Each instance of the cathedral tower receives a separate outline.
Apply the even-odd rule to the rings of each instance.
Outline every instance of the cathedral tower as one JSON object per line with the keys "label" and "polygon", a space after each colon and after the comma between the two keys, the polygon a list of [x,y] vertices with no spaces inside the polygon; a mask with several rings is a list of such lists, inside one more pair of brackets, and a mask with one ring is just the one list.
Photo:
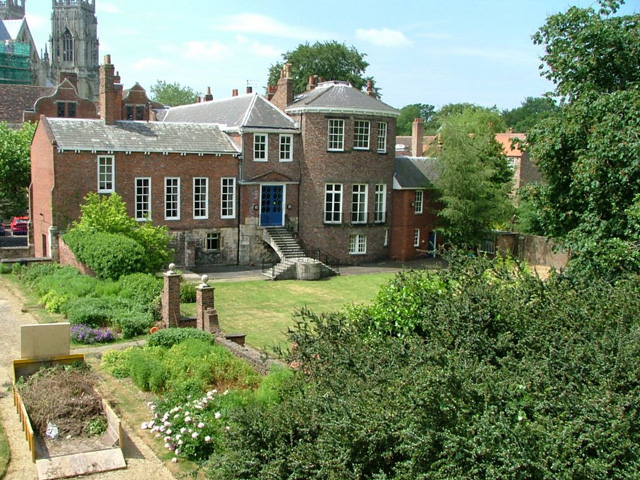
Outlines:
{"label": "cathedral tower", "polygon": [[25,14],[25,0],[0,0],[0,18],[3,20],[20,20],[24,18]]}
{"label": "cathedral tower", "polygon": [[81,97],[96,100],[98,95],[99,69],[99,45],[97,33],[97,19],[95,13],[95,0],[53,0],[52,29],[50,40],[50,62],[49,75],[51,83],[58,84],[60,77],[60,73],[70,71],[76,73],[78,78],[78,90]]}

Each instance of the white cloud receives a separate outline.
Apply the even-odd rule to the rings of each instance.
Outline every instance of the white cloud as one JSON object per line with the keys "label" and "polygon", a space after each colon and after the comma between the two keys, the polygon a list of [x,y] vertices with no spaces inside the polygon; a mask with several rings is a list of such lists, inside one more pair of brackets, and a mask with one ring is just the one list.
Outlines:
{"label": "white cloud", "polygon": [[412,45],[412,42],[401,32],[386,28],[381,29],[356,29],[356,37],[361,40],[370,42],[377,46],[394,47],[403,47]]}
{"label": "white cloud", "polygon": [[186,48],[185,55],[187,58],[208,59],[224,57],[229,51],[229,47],[216,42],[194,41],[184,43]]}
{"label": "white cloud", "polygon": [[251,41],[245,37],[241,35],[237,35],[236,39],[239,45],[243,47],[245,51],[251,54],[262,57],[279,58],[282,52],[279,48],[259,42]]}
{"label": "white cloud", "polygon": [[149,57],[141,59],[133,64],[133,70],[138,71],[159,70],[168,68],[171,66],[171,62],[167,61],[167,60]]}
{"label": "white cloud", "polygon": [[44,17],[27,13],[26,15],[29,28],[32,32],[40,30],[44,27],[48,27],[49,20]]}
{"label": "white cloud", "polygon": [[332,34],[312,29],[308,27],[287,25],[269,16],[249,13],[234,15],[223,18],[218,25],[213,26],[214,30],[231,32],[244,33],[255,35],[264,35],[282,38],[303,39],[315,38],[318,39],[327,39],[332,37]]}
{"label": "white cloud", "polygon": [[104,13],[117,14],[121,13],[121,11],[118,6],[112,3],[104,2],[100,1],[102,2],[97,3],[96,8],[97,12],[100,13]]}

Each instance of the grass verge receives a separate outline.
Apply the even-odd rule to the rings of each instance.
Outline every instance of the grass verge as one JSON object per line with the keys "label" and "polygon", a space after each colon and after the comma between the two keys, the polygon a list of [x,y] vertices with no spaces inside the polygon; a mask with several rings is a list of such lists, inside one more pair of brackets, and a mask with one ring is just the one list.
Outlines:
{"label": "grass verge", "polygon": [[9,446],[8,439],[4,430],[0,422],[0,479],[4,478],[6,474],[7,469],[10,459],[10,451]]}

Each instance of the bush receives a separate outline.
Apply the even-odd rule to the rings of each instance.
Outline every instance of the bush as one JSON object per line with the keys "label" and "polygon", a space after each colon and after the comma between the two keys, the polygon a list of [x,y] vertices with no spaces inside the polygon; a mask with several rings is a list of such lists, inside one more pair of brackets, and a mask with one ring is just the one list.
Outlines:
{"label": "bush", "polygon": [[99,278],[117,280],[121,276],[142,271],[145,260],[145,252],[143,247],[137,242],[131,238],[117,234],[76,229],[72,229],[62,237],[75,254],[77,259],[93,270]]}
{"label": "bush", "polygon": [[166,348],[171,348],[172,346],[188,339],[198,339],[212,344],[214,340],[213,336],[207,332],[193,328],[168,328],[166,329],[162,329],[149,336],[147,339],[147,346],[160,346]]}
{"label": "bush", "polygon": [[119,310],[117,314],[111,320],[111,324],[120,330],[123,338],[127,339],[139,335],[146,334],[155,323],[152,313],[147,311],[126,311]]}
{"label": "bush", "polygon": [[194,303],[196,300],[196,284],[189,282],[182,282],[180,285],[180,299],[181,303]]}
{"label": "bush", "polygon": [[150,309],[155,299],[161,295],[163,287],[163,281],[151,274],[141,273],[135,273],[123,276],[119,280],[120,291],[118,296],[130,299]]}
{"label": "bush", "polygon": [[116,340],[116,336],[114,332],[107,328],[93,328],[80,324],[71,326],[71,339],[76,342],[84,344],[105,343],[109,343]]}
{"label": "bush", "polygon": [[102,327],[109,326],[114,313],[114,307],[115,299],[106,297],[100,298],[86,297],[76,299],[70,302],[67,311],[67,319],[72,325],[77,324],[82,324],[91,327]]}
{"label": "bush", "polygon": [[8,263],[0,263],[0,274],[7,274],[12,273],[12,265]]}
{"label": "bush", "polygon": [[94,328],[107,326],[119,329],[124,339],[146,333],[154,324],[153,315],[142,306],[132,300],[109,297],[95,298],[91,297],[77,298],[68,304],[67,317],[71,324],[83,324]]}
{"label": "bush", "polygon": [[[296,374],[279,386],[280,403],[262,405],[253,403],[231,413],[231,429],[224,452],[214,453],[208,478],[304,478],[377,479],[522,478],[634,478],[640,469],[640,433],[635,405],[640,404],[640,363],[640,283],[637,276],[621,277],[613,285],[601,279],[554,275],[545,282],[505,262],[452,257],[446,270],[403,275],[395,301],[382,295],[382,304],[347,315],[300,312],[289,338],[298,345],[287,359],[300,364]],[[382,335],[376,331],[377,313],[401,311],[402,328],[388,335],[390,322],[380,323]]]}
{"label": "bush", "polygon": [[108,373],[116,378],[126,378],[130,376],[130,366],[129,359],[131,352],[138,347],[132,347],[124,350],[109,350],[102,355],[101,364],[102,368]]}

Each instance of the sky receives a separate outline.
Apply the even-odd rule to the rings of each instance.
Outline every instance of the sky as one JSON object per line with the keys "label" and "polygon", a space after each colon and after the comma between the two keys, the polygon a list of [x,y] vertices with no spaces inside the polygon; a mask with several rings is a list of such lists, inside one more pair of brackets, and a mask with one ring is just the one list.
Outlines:
{"label": "sky", "polygon": [[[538,74],[543,48],[533,44],[531,37],[550,15],[567,10],[570,6],[597,7],[595,0],[437,0],[353,1],[246,0],[224,1],[196,0],[95,0],[100,46],[100,64],[108,53],[126,89],[138,82],[148,91],[159,80],[178,83],[204,94],[209,86],[214,98],[229,98],[234,88],[243,93],[248,85],[256,92],[263,92],[266,87],[269,67],[282,60],[282,54],[304,43],[337,41],[364,53],[369,64],[365,74],[374,78],[385,103],[397,108],[416,103],[430,104],[438,108],[449,103],[466,102],[502,110],[518,107],[528,97],[537,97],[553,89],[553,85]],[[26,0],[27,19],[38,48],[43,52],[50,33],[52,2],[47,0]],[[628,14],[640,11],[640,0],[627,0],[619,14]]]}

